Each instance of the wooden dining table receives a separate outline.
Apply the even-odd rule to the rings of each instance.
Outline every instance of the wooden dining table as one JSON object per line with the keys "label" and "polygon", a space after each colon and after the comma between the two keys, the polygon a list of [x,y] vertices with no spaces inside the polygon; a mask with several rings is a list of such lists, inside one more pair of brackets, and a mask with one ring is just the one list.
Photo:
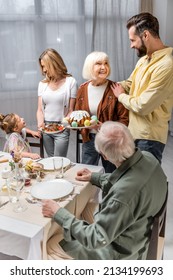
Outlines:
{"label": "wooden dining table", "polygon": [[[13,211],[14,203],[9,202],[3,207],[0,208],[0,260],[2,255],[15,256],[18,258],[26,260],[45,260],[49,259],[47,248],[47,243],[52,237],[56,235],[56,240],[61,241],[63,237],[63,230],[53,219],[42,216],[42,209],[40,200],[36,203],[28,203],[26,199],[30,194],[30,190],[33,185],[37,183],[36,179],[31,179],[31,186],[24,187],[20,196],[21,203],[27,206],[26,211],[18,213]],[[78,218],[83,218],[87,220],[89,218],[85,214],[88,205],[90,201],[97,200],[99,195],[99,191],[97,187],[92,185],[90,182],[83,182],[75,180],[75,176],[78,170],[83,168],[87,168],[93,172],[104,172],[103,166],[96,166],[80,164],[70,165],[68,170],[65,171],[63,179],[69,181],[73,186],[73,192],[57,201],[61,207],[65,207],[67,209]],[[1,203],[9,200],[7,188],[4,190],[3,186],[6,182],[2,177],[2,170],[5,168],[9,168],[9,161],[5,162],[0,162],[0,195]],[[49,172],[45,172],[45,176],[43,180],[48,182],[56,177],[54,171]],[[4,154],[0,159],[9,159],[9,154],[0,152],[0,155]]]}

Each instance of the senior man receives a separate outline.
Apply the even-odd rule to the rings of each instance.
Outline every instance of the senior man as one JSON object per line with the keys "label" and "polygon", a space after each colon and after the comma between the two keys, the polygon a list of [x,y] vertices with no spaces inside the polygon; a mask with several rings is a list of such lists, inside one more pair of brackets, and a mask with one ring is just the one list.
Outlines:
{"label": "senior man", "polygon": [[[43,205],[42,212],[45,217],[52,217],[64,230],[64,238],[60,243],[55,245],[60,247],[64,259],[75,259],[82,260],[87,259],[91,260],[98,259],[102,260],[139,259],[146,259],[147,251],[150,237],[153,218],[163,205],[166,196],[167,188],[167,179],[157,159],[151,153],[144,151],[142,152],[135,147],[133,138],[127,127],[120,123],[110,121],[103,123],[95,139],[95,146],[98,152],[106,159],[115,164],[116,170],[111,174],[106,174],[92,173],[87,169],[83,169],[77,173],[76,179],[83,181],[89,181],[103,190],[103,198],[99,208],[99,212],[95,214],[95,219],[94,223],[90,224],[83,220],[79,220],[65,209],[60,207],[55,201],[49,200],[44,200]],[[57,255],[55,259],[61,257]]]}

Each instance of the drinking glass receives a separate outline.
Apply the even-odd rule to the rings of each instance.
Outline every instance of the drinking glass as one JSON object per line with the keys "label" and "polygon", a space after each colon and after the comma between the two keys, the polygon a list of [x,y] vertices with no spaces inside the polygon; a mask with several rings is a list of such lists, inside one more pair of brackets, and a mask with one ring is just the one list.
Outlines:
{"label": "drinking glass", "polygon": [[13,211],[16,212],[22,212],[26,210],[27,208],[27,206],[22,204],[20,200],[20,198],[21,192],[25,184],[25,179],[23,175],[21,170],[17,169],[17,170],[15,169],[12,173],[11,178],[9,178],[9,182],[8,186],[9,196],[10,202],[14,203],[14,206]]}
{"label": "drinking glass", "polygon": [[63,164],[63,157],[54,157],[53,160],[53,164],[54,170],[56,173],[55,178],[58,179],[62,178],[64,177]]}

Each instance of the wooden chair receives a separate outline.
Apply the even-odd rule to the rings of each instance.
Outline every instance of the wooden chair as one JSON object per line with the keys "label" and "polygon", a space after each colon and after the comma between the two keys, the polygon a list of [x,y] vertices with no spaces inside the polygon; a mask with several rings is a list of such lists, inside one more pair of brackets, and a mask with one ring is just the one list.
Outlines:
{"label": "wooden chair", "polygon": [[167,208],[168,190],[167,193],[165,201],[162,207],[159,212],[155,215],[154,220],[149,247],[147,255],[147,260],[159,260],[163,259],[164,245],[165,235],[166,217]]}
{"label": "wooden chair", "polygon": [[81,159],[80,146],[82,144],[82,140],[81,131],[77,129],[76,136],[76,163],[80,163],[81,162],[80,157]]}
{"label": "wooden chair", "polygon": [[39,153],[41,158],[44,158],[44,153],[43,142],[43,138],[35,138],[31,135],[33,134],[27,133],[26,136],[28,140],[31,147],[35,147],[39,148]]}

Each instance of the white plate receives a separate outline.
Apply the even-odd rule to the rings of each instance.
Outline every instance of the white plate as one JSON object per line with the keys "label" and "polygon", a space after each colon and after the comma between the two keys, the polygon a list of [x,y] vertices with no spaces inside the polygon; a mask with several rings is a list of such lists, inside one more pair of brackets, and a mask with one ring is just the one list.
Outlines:
{"label": "white plate", "polygon": [[11,157],[10,153],[0,151],[0,158],[7,157],[5,158],[12,159],[12,155]]}
{"label": "white plate", "polygon": [[[39,160],[39,163],[42,163],[44,166],[44,168],[42,169],[47,170],[54,170],[53,158],[54,159],[58,158],[62,158],[62,157],[48,157],[50,158],[45,158],[41,160]],[[70,165],[71,161],[67,158],[63,157],[63,165],[64,168]]]}
{"label": "white plate", "polygon": [[66,128],[71,129],[76,129],[77,130],[85,128],[86,129],[92,129],[92,128],[96,126],[94,125],[87,126],[79,127],[73,127],[69,125],[67,126],[66,127]]}
{"label": "white plate", "polygon": [[73,190],[73,184],[63,179],[56,179],[54,180],[41,182],[36,184],[32,187],[30,192],[32,196],[38,199],[58,199],[70,194]]}
{"label": "white plate", "polygon": [[46,131],[42,130],[43,133],[48,134],[54,134],[61,133],[65,130],[65,126],[62,130],[56,131]]}

